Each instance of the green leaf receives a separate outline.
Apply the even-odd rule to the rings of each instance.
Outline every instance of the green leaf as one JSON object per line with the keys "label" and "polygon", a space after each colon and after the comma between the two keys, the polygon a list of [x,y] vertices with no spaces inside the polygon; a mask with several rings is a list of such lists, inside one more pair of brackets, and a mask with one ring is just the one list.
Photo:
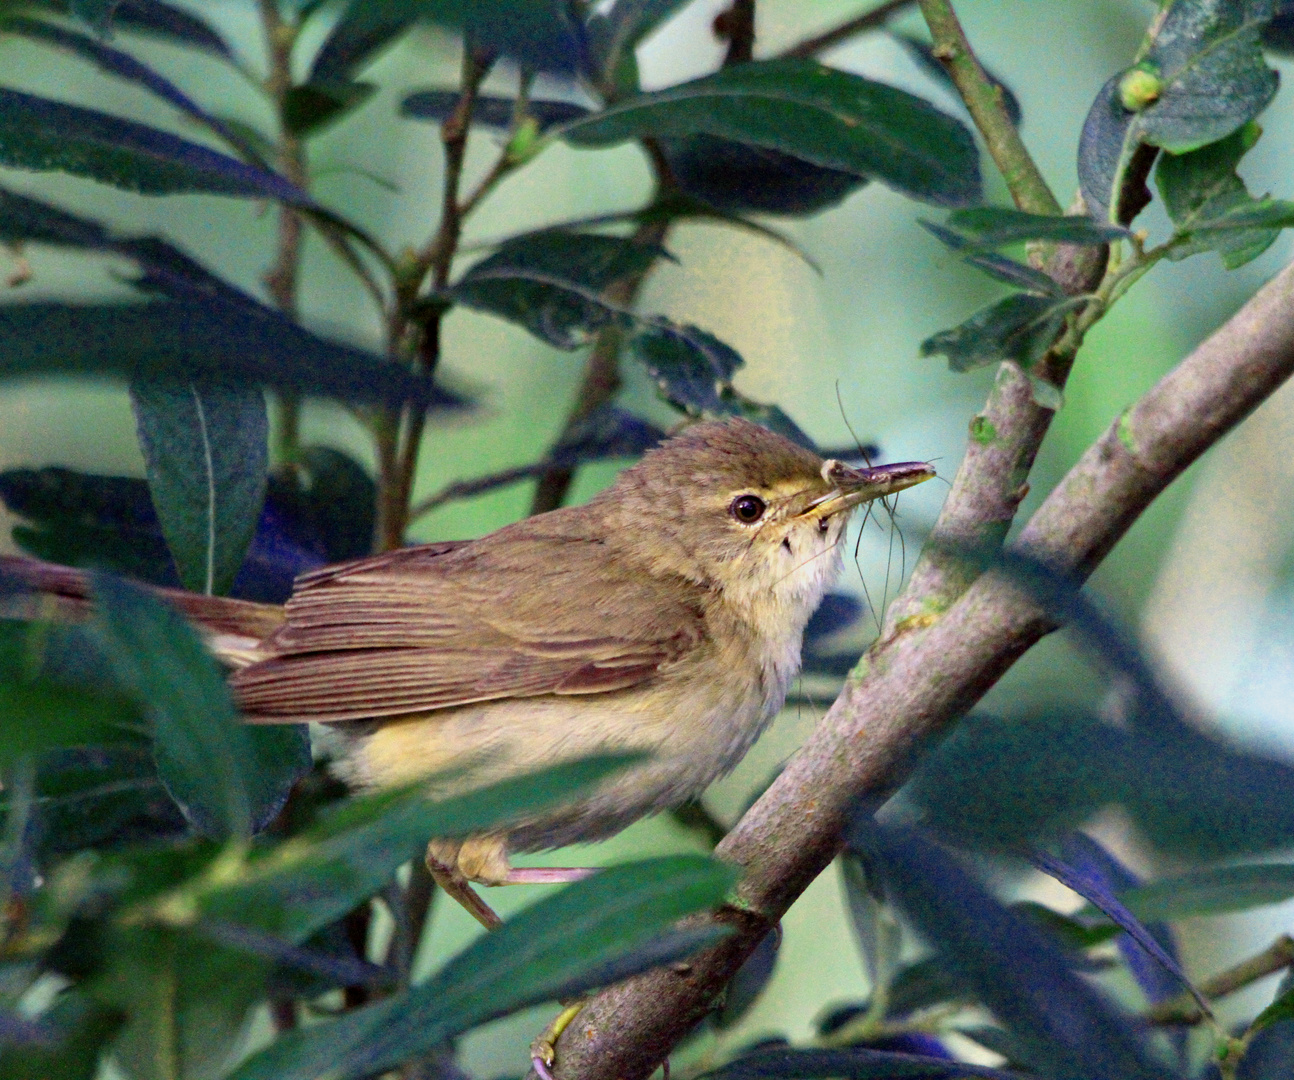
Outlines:
{"label": "green leaf", "polygon": [[1027,369],[1042,356],[1055,340],[1064,324],[1066,314],[1082,299],[1043,296],[1033,293],[1015,293],[981,310],[957,327],[935,334],[923,342],[920,348],[922,356],[947,355],[951,371],[963,371],[1007,359],[1014,360]]}
{"label": "green leaf", "polygon": [[1235,224],[1275,201],[1253,199],[1236,171],[1239,161],[1256,142],[1262,130],[1252,121],[1225,139],[1183,155],[1162,154],[1156,169],[1156,182],[1168,214],[1175,227],[1174,243],[1167,251],[1169,259],[1181,259],[1205,250],[1217,250],[1229,270],[1239,266],[1258,256],[1274,242],[1282,225],[1271,228],[1241,227]]}
{"label": "green leaf", "polygon": [[499,783],[441,803],[427,799],[426,782],[349,801],[288,843],[256,854],[235,873],[226,873],[219,881],[203,884],[185,904],[198,917],[229,921],[261,929],[298,945],[378,890],[404,862],[421,854],[429,838],[459,836],[484,830],[555,805],[562,805],[637,759],[629,756],[591,758]]}
{"label": "green leaf", "polygon": [[41,1015],[40,1021],[51,1033],[51,1043],[34,1045],[12,1045],[0,1047],[0,1080],[94,1080],[99,1071],[101,1050],[121,1027],[123,1017],[120,1011],[98,1004],[82,992],[73,990],[62,994],[50,1009]]}
{"label": "green leaf", "polygon": [[268,417],[261,389],[208,383],[134,383],[131,394],[152,500],[184,588],[209,595],[228,593],[254,536],[265,495],[268,460]]}
{"label": "green leaf", "polygon": [[1288,973],[1280,984],[1275,998],[1254,1020],[1250,1026],[1250,1033],[1256,1033],[1278,1022],[1294,1020],[1294,981]]}
{"label": "green leaf", "polygon": [[[719,905],[736,878],[733,868],[699,856],[672,856],[606,869],[535,904],[471,945],[424,984],[384,1002],[345,1015],[335,1021],[288,1033],[234,1071],[233,1080],[311,1080],[322,1075],[341,1080],[379,1073],[470,1028],[529,1005],[571,995],[689,953],[718,939],[724,930],[668,936],[668,947],[654,949],[678,918]],[[615,963],[636,950],[642,950],[633,966]]]}
{"label": "green leaf", "polygon": [[97,574],[94,579],[100,640],[119,681],[146,707],[153,723],[154,752],[163,784],[186,816],[200,831],[217,838],[245,837],[278,813],[294,780],[309,766],[309,753],[303,731],[292,727],[248,728],[239,721],[220,669],[180,614],[150,594],[119,579]]}
{"label": "green leaf", "polygon": [[1190,917],[1224,914],[1282,902],[1294,896],[1294,864],[1258,864],[1206,868],[1175,877],[1148,883],[1119,893],[1119,900],[1143,922],[1170,922]]}
{"label": "green leaf", "polygon": [[649,320],[630,341],[630,351],[644,366],[667,400],[690,414],[729,414],[737,411],[727,406],[719,394],[744,362],[734,350],[710,334],[694,326],[674,324],[664,319]]}
{"label": "green leaf", "polygon": [[[1086,119],[1080,140],[1078,167],[1081,190],[1090,212],[1098,219],[1130,222],[1150,200],[1143,182],[1157,147],[1180,154],[1222,139],[1253,119],[1269,103],[1277,88],[1277,76],[1264,62],[1260,46],[1260,32],[1272,13],[1272,0],[1175,0],[1154,27],[1154,37],[1134,70],[1112,77],[1099,92]],[[1139,94],[1127,94],[1132,77],[1143,83]]]}
{"label": "green leaf", "polygon": [[41,754],[58,747],[140,743],[148,738],[139,708],[125,699],[41,679],[28,682],[0,679],[0,770],[8,769],[19,757]]}
{"label": "green leaf", "polygon": [[0,378],[63,374],[119,375],[133,380],[238,381],[292,392],[358,402],[414,401],[431,408],[463,408],[464,400],[367,351],[317,336],[277,312],[231,289],[227,296],[196,291],[180,299],[155,300],[142,304],[80,304],[48,303],[0,304]]}
{"label": "green leaf", "polygon": [[575,145],[603,146],[646,137],[683,137],[700,133],[775,150],[810,163],[876,179],[912,197],[942,205],[963,205],[976,201],[980,193],[978,152],[965,126],[912,94],[810,61],[770,60],[730,66],[711,76],[619,101],[602,111],[554,130]]}
{"label": "green leaf", "polygon": [[282,108],[282,118],[285,129],[292,134],[303,137],[311,137],[357,108],[370,99],[377,89],[376,84],[361,82],[333,81],[313,81],[292,87],[285,95]]}
{"label": "green leaf", "polygon": [[470,268],[444,295],[450,300],[516,322],[556,348],[573,349],[586,342],[593,332],[625,314],[602,298],[602,293],[613,283],[641,273],[666,252],[657,245],[641,244],[618,237],[553,229],[515,237],[503,243],[495,253]]}
{"label": "green leaf", "polygon": [[154,195],[198,192],[255,198],[271,198],[302,208],[316,207],[309,195],[277,174],[161,130],[98,111],[0,88],[0,165],[44,171],[59,170],[139,193]]}
{"label": "green leaf", "polygon": [[221,947],[202,937],[159,927],[113,927],[105,942],[106,970],[90,984],[97,999],[128,1014],[127,1023],[111,1046],[114,1063],[132,1080],[205,1080],[217,1074],[239,1045],[251,1011],[262,1000],[270,965],[242,951]]}
{"label": "green leaf", "polygon": [[1004,207],[976,207],[956,211],[947,218],[947,226],[966,237],[970,248],[991,248],[1028,241],[1042,241],[1080,245],[1100,245],[1129,236],[1129,230],[1117,225],[1096,221],[1085,215],[1068,215],[1062,216],[1035,214]]}
{"label": "green leaf", "polygon": [[1175,0],[1160,25],[1143,64],[1154,70],[1163,86],[1156,100],[1137,114],[1136,125],[1140,140],[1180,155],[1224,138],[1265,109],[1277,90],[1278,76],[1266,63],[1261,49],[1260,33],[1273,14],[1273,0]]}

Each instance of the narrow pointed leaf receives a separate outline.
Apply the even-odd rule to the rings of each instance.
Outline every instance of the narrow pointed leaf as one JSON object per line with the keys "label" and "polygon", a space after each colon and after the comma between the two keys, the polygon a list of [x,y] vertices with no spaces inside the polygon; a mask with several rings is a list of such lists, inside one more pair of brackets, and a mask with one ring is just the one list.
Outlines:
{"label": "narrow pointed leaf", "polygon": [[294,206],[314,207],[309,195],[277,174],[161,130],[109,114],[0,87],[0,165],[43,171],[59,170],[143,194],[154,195],[202,192],[252,198],[272,198]]}
{"label": "narrow pointed leaf", "polygon": [[[618,979],[713,943],[724,931],[671,936],[668,950],[657,945],[678,918],[719,905],[735,877],[730,867],[696,856],[673,856],[606,869],[539,902],[461,952],[426,983],[376,1005],[343,1015],[338,1020],[289,1033],[236,1069],[232,1080],[310,1080],[321,1075],[343,1080],[379,1073],[473,1026],[539,1002],[580,992],[609,978]],[[639,962],[620,966],[617,959],[636,952]]]}
{"label": "narrow pointed leaf", "polygon": [[10,32],[66,50],[94,64],[102,71],[141,86],[221,137],[232,146],[244,151],[248,149],[246,141],[216,117],[204,110],[178,86],[128,53],[88,36],[39,20],[16,16],[0,18],[0,31]]}
{"label": "narrow pointed leaf", "polygon": [[1028,293],[1018,293],[1006,297],[975,314],[960,326],[935,334],[921,344],[921,355],[926,356],[941,354],[947,356],[952,371],[965,371],[1004,360],[1014,360],[1027,369],[1042,356],[1055,340],[1064,325],[1066,315],[1078,301]]}
{"label": "narrow pointed leaf", "polygon": [[967,1064],[944,1058],[858,1047],[846,1049],[798,1049],[787,1047],[766,1047],[744,1055],[721,1067],[702,1074],[704,1080],[825,1080],[832,1077],[847,1080],[901,1080],[905,1078],[929,1078],[933,1080],[955,1080],[962,1077],[983,1077],[992,1080],[1020,1080],[1019,1074],[1002,1069]]}
{"label": "narrow pointed leaf", "polygon": [[436,802],[427,797],[425,783],[347,801],[286,845],[256,856],[235,874],[202,886],[194,898],[194,911],[201,918],[243,925],[269,933],[293,944],[302,943],[380,889],[402,864],[421,854],[429,838],[459,836],[481,831],[565,803],[638,759],[622,756],[585,759],[506,781],[451,799]]}
{"label": "narrow pointed leaf", "polygon": [[1119,900],[1142,921],[1175,921],[1186,918],[1230,913],[1283,902],[1294,897],[1294,864],[1271,863],[1205,868],[1178,876],[1143,884],[1119,893]]}
{"label": "narrow pointed leaf", "polygon": [[947,226],[968,238],[972,247],[996,247],[1028,241],[1043,241],[1081,245],[1101,245],[1131,235],[1128,229],[1106,222],[1099,222],[1085,215],[1050,215],[1034,214],[1005,207],[977,207],[956,211],[947,218]]}
{"label": "narrow pointed leaf", "polygon": [[180,614],[150,594],[119,579],[97,574],[94,580],[100,642],[121,685],[146,708],[152,722],[154,750],[160,778],[188,819],[201,831],[216,838],[246,836],[277,814],[293,782],[309,765],[309,752],[302,728],[250,729],[239,722],[220,670]]}
{"label": "narrow pointed leaf", "polygon": [[642,363],[658,386],[663,396],[673,404],[692,414],[728,414],[732,412],[720,395],[720,391],[744,363],[736,352],[713,336],[693,326],[674,324],[660,318],[649,322],[630,340],[630,351]]}
{"label": "narrow pointed leaf", "polygon": [[268,418],[262,390],[214,383],[135,383],[131,395],[152,498],[183,586],[191,591],[223,595],[229,592],[255,532],[265,495],[268,460]]}
{"label": "narrow pointed leaf", "polygon": [[944,205],[964,205],[979,198],[978,154],[966,126],[906,92],[809,61],[772,60],[735,65],[710,76],[621,101],[594,115],[556,130],[562,137],[577,145],[603,146],[641,137],[684,137],[700,133],[785,153],[811,164],[878,180],[917,199]]}
{"label": "narrow pointed leaf", "polygon": [[942,965],[957,976],[1010,1032],[1030,1066],[1053,1080],[1170,1080],[1171,1073],[1148,1053],[1127,1018],[1122,1017],[1072,970],[1072,960],[1039,930],[997,902],[946,853],[910,831],[883,827],[859,812],[847,830],[847,841],[876,862],[890,895],[915,927],[935,948]]}
{"label": "narrow pointed leaf", "polygon": [[[422,90],[409,93],[401,101],[400,114],[414,119],[442,122],[451,115],[461,99],[461,92],[445,90]],[[558,100],[529,99],[526,108],[526,115],[537,121],[540,131],[590,115],[591,110],[585,106]],[[512,125],[516,100],[483,93],[476,98],[472,115],[472,123],[483,127],[506,130]]]}

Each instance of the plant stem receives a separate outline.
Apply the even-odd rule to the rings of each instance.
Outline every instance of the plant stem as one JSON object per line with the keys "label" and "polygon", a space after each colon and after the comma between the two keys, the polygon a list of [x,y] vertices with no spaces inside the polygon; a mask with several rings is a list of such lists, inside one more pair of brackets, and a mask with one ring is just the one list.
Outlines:
{"label": "plant stem", "polygon": [[[283,107],[291,85],[291,56],[296,38],[296,28],[282,21],[276,0],[258,0],[269,64],[264,88],[279,118],[278,166],[283,175],[304,191],[309,183],[304,142],[282,126]],[[285,205],[279,208],[277,257],[263,280],[277,307],[292,319],[296,318],[303,229],[302,219],[294,209]],[[292,469],[297,464],[300,454],[300,399],[284,393],[278,397],[278,414],[276,456],[280,463]]]}
{"label": "plant stem", "polygon": [[[1213,1000],[1232,994],[1268,976],[1294,965],[1294,938],[1283,934],[1268,948],[1201,983],[1198,990],[1207,998]],[[1197,1002],[1185,993],[1154,1006],[1145,1016],[1149,1022],[1160,1026],[1197,1025],[1205,1018]]]}
{"label": "plant stem", "polygon": [[[596,335],[574,403],[554,446],[568,437],[578,425],[597,409],[611,400],[620,388],[619,357],[623,341],[623,330],[614,323],[601,328]],[[559,508],[564,502],[576,471],[572,466],[552,466],[540,476],[530,508],[531,515]],[[604,295],[610,304],[623,308],[632,306],[650,271],[651,267],[609,286]],[[643,222],[633,233],[633,243],[662,245],[671,225],[664,218]]]}
{"label": "plant stem", "polygon": [[824,32],[802,41],[780,54],[784,58],[809,59],[860,34],[883,28],[891,16],[913,4],[916,0],[887,0],[877,7]]}
{"label": "plant stem", "polygon": [[[459,102],[441,125],[444,166],[440,221],[435,234],[397,281],[395,310],[389,335],[391,352],[397,358],[408,348],[414,307],[428,273],[437,291],[447,285],[464,218],[459,192],[470,125],[479,88],[493,61],[493,54],[474,49],[465,42]],[[379,482],[376,542],[379,551],[402,547],[409,518],[409,507],[425,421],[425,412],[407,409],[386,415],[379,424]],[[433,373],[439,361],[442,310],[435,309],[424,322],[412,364],[427,374]]]}
{"label": "plant stem", "polygon": [[1005,110],[1001,89],[990,80],[975,56],[949,0],[917,0],[934,40],[934,54],[946,68],[1007,185],[1013,200],[1020,209],[1039,214],[1061,215],[1062,209],[1037,167]]}

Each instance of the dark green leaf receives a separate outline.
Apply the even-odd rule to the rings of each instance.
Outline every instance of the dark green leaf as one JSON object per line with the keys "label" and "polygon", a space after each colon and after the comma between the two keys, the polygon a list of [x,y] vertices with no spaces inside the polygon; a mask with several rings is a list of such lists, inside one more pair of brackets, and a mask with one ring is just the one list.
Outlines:
{"label": "dark green leaf", "polygon": [[420,854],[429,839],[481,831],[553,805],[569,803],[573,797],[634,760],[620,756],[576,762],[497,784],[441,803],[428,800],[425,783],[346,802],[290,843],[257,856],[237,872],[203,888],[196,899],[197,913],[205,918],[253,926],[298,945],[381,888],[401,864]]}
{"label": "dark green leaf", "polygon": [[1030,901],[1023,901],[1011,905],[1011,909],[1042,929],[1055,935],[1063,945],[1072,950],[1081,951],[1109,942],[1121,932],[1118,927],[1107,923],[1093,925],[1059,913],[1043,905]]}
{"label": "dark green leaf", "polygon": [[533,905],[459,954],[427,982],[410,991],[328,1023],[289,1033],[234,1071],[235,1080],[312,1080],[322,1073],[339,1080],[379,1073],[473,1026],[539,1002],[577,993],[601,982],[627,977],[633,971],[615,963],[621,956],[643,950],[637,970],[677,958],[715,941],[724,931],[673,937],[671,950],[651,949],[678,918],[719,905],[735,879],[732,868],[698,856],[673,856],[606,869]]}
{"label": "dark green leaf", "polygon": [[208,594],[228,594],[254,535],[264,499],[268,461],[268,417],[261,389],[208,383],[134,383],[131,394],[153,505],[185,589]]}
{"label": "dark green leaf", "polygon": [[201,1080],[218,1074],[240,1043],[251,1010],[262,1000],[270,965],[244,952],[219,946],[204,937],[157,927],[134,926],[113,928],[104,950],[108,969],[91,984],[97,999],[126,1013],[129,1020],[112,1045],[112,1059],[131,1080]]}
{"label": "dark green leaf", "polygon": [[1030,266],[994,252],[984,250],[960,232],[926,220],[918,223],[952,250],[961,253],[964,261],[999,281],[1041,295],[1061,298],[1066,295],[1059,284],[1047,274]]}
{"label": "dark green leaf", "polygon": [[1289,56],[1294,50],[1294,3],[1289,0],[1277,0],[1275,14],[1262,33],[1262,42],[1264,47],[1281,55]]}
{"label": "dark green leaf", "polygon": [[250,729],[239,722],[221,672],[180,614],[149,594],[116,578],[95,576],[101,640],[120,682],[146,707],[153,722],[154,750],[161,780],[194,826],[214,837],[245,836],[274,818],[294,781],[309,765],[309,750],[303,731],[292,727]]}
{"label": "dark green leaf", "polygon": [[728,983],[720,1005],[713,1015],[713,1023],[720,1031],[732,1028],[744,1017],[758,1000],[773,976],[782,940],[782,928],[780,923],[767,933]]}
{"label": "dark green leaf", "polygon": [[359,71],[382,50],[392,44],[413,25],[417,17],[412,4],[406,5],[404,10],[382,11],[380,5],[352,3],[337,21],[312,61],[309,82],[351,82]]}
{"label": "dark green leaf", "polygon": [[1225,137],[1260,113],[1276,94],[1278,75],[1265,64],[1260,45],[1260,33],[1273,14],[1273,0],[1175,0],[1159,27],[1145,62],[1163,84],[1156,100],[1137,114],[1138,139],[1177,154],[1193,150]]}
{"label": "dark green leaf", "polygon": [[1131,752],[1125,732],[1082,715],[1045,713],[1011,722],[980,714],[969,715],[939,747],[924,759],[904,791],[923,810],[930,825],[943,835],[974,847],[1016,850],[1042,836],[1058,837],[1068,832],[1102,806],[1117,799],[1123,790],[1124,764]]}
{"label": "dark green leaf", "polygon": [[255,198],[272,198],[294,206],[315,207],[309,195],[277,174],[161,130],[101,112],[0,88],[0,165],[44,171],[61,170],[135,192],[152,195],[200,192]]}
{"label": "dark green leaf", "polygon": [[245,154],[256,157],[256,151],[234,130],[202,108],[178,86],[129,54],[88,36],[43,21],[16,16],[0,17],[0,30],[21,35],[70,52],[92,63],[105,72],[141,86],[224,139]]}
{"label": "dark green leaf", "polygon": [[1170,1073],[1150,1055],[1131,1025],[1072,970],[1072,958],[1031,924],[1002,906],[963,870],[948,854],[908,830],[884,828],[860,812],[846,831],[847,842],[877,863],[888,892],[920,934],[934,946],[942,963],[972,990],[1015,1039],[1027,1064],[1046,1076],[1066,1080],[1101,1077],[1105,1080],[1170,1080]]}
{"label": "dark green leaf", "polygon": [[30,682],[0,679],[0,771],[7,770],[20,756],[41,754],[58,747],[138,743],[148,738],[138,707],[123,699],[60,684],[43,679]]}
{"label": "dark green leaf", "polygon": [[1144,182],[1159,150],[1139,143],[1133,121],[1136,115],[1123,108],[1119,98],[1120,75],[1115,75],[1102,87],[1089,110],[1079,139],[1077,169],[1080,187],[1087,211],[1096,219],[1128,224],[1149,204],[1151,196]]}
{"label": "dark green leaf", "polygon": [[123,376],[131,380],[230,380],[292,392],[360,402],[411,400],[432,407],[461,408],[464,400],[370,353],[317,336],[247,296],[196,295],[141,304],[70,304],[46,302],[0,305],[0,378],[72,373]]}
{"label": "dark green leaf", "polygon": [[312,80],[311,82],[291,87],[283,99],[282,118],[285,129],[292,134],[303,137],[311,137],[368,101],[377,89],[373,83]]}
{"label": "dark green leaf", "polygon": [[[400,110],[402,115],[415,119],[442,122],[450,116],[460,101],[461,93],[457,91],[439,90],[424,90],[409,93],[402,100]],[[587,107],[560,100],[529,99],[527,103],[526,115],[537,122],[540,131],[589,115],[590,111]],[[484,127],[506,130],[512,125],[516,100],[487,94],[477,95],[472,114],[472,123]]]}
{"label": "dark green leaf", "polygon": [[607,145],[642,137],[681,137],[703,134],[778,151],[815,165],[876,179],[910,196],[942,205],[964,205],[979,198],[978,153],[965,126],[911,94],[809,61],[771,60],[731,66],[711,76],[618,102],[601,112],[557,129],[564,138],[578,145]]}
{"label": "dark green leaf", "polygon": [[930,1078],[934,1080],[954,1080],[959,1077],[985,1077],[991,1080],[1019,1080],[1018,1074],[994,1068],[960,1063],[951,1059],[858,1047],[846,1049],[797,1049],[781,1046],[770,1046],[746,1054],[719,1068],[702,1074],[705,1080],[824,1080],[831,1077],[847,1080],[900,1080],[904,1078]]}
{"label": "dark green leaf", "polygon": [[1066,315],[1079,301],[1027,293],[1017,293],[1006,297],[975,314],[958,327],[935,334],[921,344],[921,355],[926,356],[940,354],[947,355],[951,371],[966,371],[1010,358],[1027,369],[1040,358],[1053,343],[1063,327]]}
{"label": "dark green leaf", "polygon": [[573,10],[562,0],[368,0],[355,0],[348,15],[351,25],[347,48],[337,50],[348,69],[356,64],[346,57],[371,54],[375,41],[383,44],[402,29],[401,21],[420,17],[461,32],[478,48],[509,57],[521,65],[537,71],[575,73],[584,69],[585,53],[582,29]]}
{"label": "dark green leaf", "polygon": [[1236,171],[1239,161],[1256,142],[1261,130],[1251,122],[1221,141],[1182,155],[1165,154],[1160,157],[1156,172],[1156,182],[1179,241],[1168,249],[1168,258],[1180,259],[1205,250],[1218,250],[1226,266],[1230,269],[1244,264],[1263,252],[1278,237],[1280,228],[1248,228],[1226,227],[1234,214],[1240,219],[1254,213],[1271,200],[1254,200]]}
{"label": "dark green leaf", "polygon": [[681,137],[657,140],[674,180],[686,194],[716,208],[733,213],[758,213],[810,215],[836,205],[869,181],[856,173],[823,167],[779,151],[704,134]]}
{"label": "dark green leaf", "polygon": [[94,1080],[99,1071],[101,1051],[121,1026],[124,1017],[119,1011],[100,1005],[79,991],[70,991],[62,994],[40,1019],[50,1035],[50,1043],[34,1045],[5,1045],[6,1040],[0,1039],[0,1080]]}
{"label": "dark green leaf", "polygon": [[495,253],[472,267],[445,294],[448,299],[514,321],[557,348],[573,349],[583,344],[594,331],[623,315],[601,297],[605,289],[613,283],[644,272],[664,252],[660,247],[606,235],[549,230],[517,237],[505,242]]}
{"label": "dark green leaf", "polygon": [[324,562],[340,562],[370,554],[376,513],[376,485],[364,467],[343,451],[323,446],[308,446],[302,449],[300,465],[289,473],[277,472],[270,478],[266,499],[273,513],[285,521],[284,528],[290,538],[309,550],[318,552]]}
{"label": "dark green leaf", "polygon": [[965,988],[955,983],[941,965],[933,959],[927,958],[908,965],[897,972],[890,986],[887,1015],[893,1017],[903,1017],[919,1010],[947,1001],[963,1000],[966,995]]}
{"label": "dark green leaf", "polygon": [[189,827],[159,781],[151,749],[117,746],[56,751],[40,761],[37,777],[37,804],[44,828],[40,843],[41,857],[51,857],[88,848],[119,845],[123,843],[174,838]]}
{"label": "dark green leaf", "polygon": [[1287,1080],[1294,1068],[1294,1020],[1279,1020],[1255,1035],[1237,1066],[1235,1075],[1237,1080]]}
{"label": "dark green leaf", "polygon": [[1119,899],[1143,921],[1175,921],[1189,917],[1224,914],[1282,902],[1294,896],[1294,864],[1258,864],[1207,868],[1145,884],[1119,894]]}
{"label": "dark green leaf", "polygon": [[114,28],[159,38],[175,44],[204,51],[226,60],[233,60],[233,55],[225,41],[204,21],[192,13],[158,0],[117,0],[113,3],[112,21]]}
{"label": "dark green leaf", "polygon": [[1080,245],[1101,245],[1130,236],[1129,230],[1117,225],[1096,221],[1085,215],[1066,215],[1062,216],[1034,214],[1006,207],[977,207],[954,211],[947,220],[947,226],[968,238],[971,247],[991,248],[1033,240]]}
{"label": "dark green leaf", "polygon": [[1278,988],[1275,998],[1255,1019],[1250,1026],[1251,1030],[1257,1032],[1283,1021],[1294,1021],[1294,978],[1287,974]]}
{"label": "dark green leaf", "polygon": [[630,351],[645,367],[668,401],[691,414],[725,414],[733,412],[720,397],[720,389],[727,384],[743,362],[736,352],[713,336],[693,326],[680,326],[660,319],[650,321],[638,331],[630,341]]}
{"label": "dark green leaf", "polygon": [[[1079,182],[1089,211],[1097,218],[1127,223],[1150,201],[1143,182],[1158,147],[1180,154],[1226,137],[1259,114],[1275,93],[1278,77],[1265,65],[1259,45],[1259,34],[1272,13],[1272,0],[1237,0],[1228,4],[1210,0],[1174,0],[1158,26],[1149,48],[1136,68],[1110,79],[1096,97],[1085,123],[1079,147]],[[1140,80],[1139,95],[1129,93],[1129,78]]]}

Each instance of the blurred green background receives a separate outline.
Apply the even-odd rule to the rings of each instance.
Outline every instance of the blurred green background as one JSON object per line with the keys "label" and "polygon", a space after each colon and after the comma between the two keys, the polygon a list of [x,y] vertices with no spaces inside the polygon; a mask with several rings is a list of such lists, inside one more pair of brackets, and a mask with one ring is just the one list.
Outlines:
{"label": "blurred green background", "polygon": [[[931,459],[951,478],[994,373],[950,374],[942,360],[918,358],[918,343],[997,295],[997,287],[950,256],[916,221],[936,214],[873,184],[835,208],[808,220],[775,222],[821,269],[764,238],[710,225],[680,225],[667,243],[680,262],[659,266],[639,305],[711,331],[737,348],[748,362],[736,385],[754,397],[778,403],[821,444],[874,439],[888,460]],[[1141,628],[1178,686],[1229,732],[1294,748],[1294,498],[1294,396],[1285,391],[1178,483],[1134,528],[1097,575],[1094,587],[1116,612]],[[1114,418],[1291,256],[1288,232],[1262,258],[1230,274],[1213,255],[1158,266],[1089,338],[1034,472],[1025,515]],[[958,9],[984,62],[1011,86],[1024,106],[1023,136],[1063,203],[1075,191],[1075,143],[1088,105],[1106,78],[1126,65],[1155,6],[1140,0],[961,0]],[[366,106],[311,142],[312,190],[396,250],[423,244],[435,225],[441,160],[436,128],[397,116],[398,101],[411,88],[456,84],[459,46],[451,37],[423,29],[378,59],[366,76],[382,88]],[[480,396],[478,412],[428,429],[417,493],[540,458],[559,430],[580,378],[584,352],[557,352],[512,325],[458,308],[445,323],[445,379]],[[60,175],[5,171],[4,183],[130,229],[164,233],[240,286],[257,291],[274,254],[276,212],[248,202],[196,196],[148,199]],[[0,466],[59,464],[94,472],[144,474],[127,395],[118,385],[43,381],[0,386]],[[723,1036],[734,1046],[764,1032],[802,1037],[827,1003],[863,996],[866,982],[849,937],[833,869],[789,913],[775,982],[739,1028]],[[559,144],[499,187],[469,224],[466,245],[565,219],[636,206],[648,192],[648,171],[638,150],[576,151]],[[181,129],[149,96],[22,41],[0,37],[0,61],[8,85]],[[1042,702],[1100,702],[1102,680],[1065,641],[1053,638],[1029,654],[990,696],[985,707],[1008,715]],[[350,274],[313,235],[307,242],[300,311],[305,322],[374,347],[381,341],[377,316]],[[723,53],[709,26],[725,0],[696,0],[640,49],[647,89],[710,71]],[[229,69],[154,42],[131,46],[215,113],[270,128],[269,109]],[[817,704],[791,707],[740,768],[707,797],[714,814],[730,822],[830,704],[822,695]],[[1290,926],[1294,905],[1240,919],[1198,921],[1186,942],[1187,969],[1204,975]],[[35,273],[18,298],[125,295],[112,258],[94,260],[33,246],[26,254]],[[530,484],[443,506],[415,524],[412,535],[421,540],[478,536],[526,513]],[[827,62],[914,90],[954,112],[958,106],[889,39],[875,34],[827,53]],[[757,55],[767,55],[856,12],[857,5],[829,0],[759,0]],[[1261,119],[1265,135],[1242,169],[1252,191],[1294,196],[1290,159],[1294,129],[1287,89]],[[488,1027],[467,1040],[465,1066],[486,1077],[512,1069],[540,1022],[531,1014]],[[889,531],[869,526],[841,584],[851,592],[893,595],[902,561]],[[554,862],[600,861],[698,847],[700,842],[668,819],[656,818],[593,850],[562,854]],[[253,69],[262,67],[258,19],[251,0],[209,0],[201,6]],[[304,413],[304,441],[336,445],[371,461],[367,437],[341,408],[311,404]],[[931,483],[903,496],[898,524],[907,542],[907,566],[947,489]],[[464,913],[441,904],[423,954],[430,965],[478,931]],[[627,366],[623,404],[666,424],[674,420],[637,366]],[[475,133],[468,154],[468,183],[496,153],[487,134]],[[612,477],[612,465],[582,470],[573,497],[584,499]],[[489,897],[504,914],[534,899],[535,889],[514,889]],[[1269,986],[1228,1002],[1227,1012],[1252,1011]],[[1167,228],[1153,205],[1142,220],[1154,236]],[[1106,839],[1126,833],[1114,816],[1100,823]],[[986,160],[991,200],[1006,199]],[[909,13],[894,25],[919,32],[919,18]],[[1145,870],[1144,856],[1125,844],[1122,851]]]}

